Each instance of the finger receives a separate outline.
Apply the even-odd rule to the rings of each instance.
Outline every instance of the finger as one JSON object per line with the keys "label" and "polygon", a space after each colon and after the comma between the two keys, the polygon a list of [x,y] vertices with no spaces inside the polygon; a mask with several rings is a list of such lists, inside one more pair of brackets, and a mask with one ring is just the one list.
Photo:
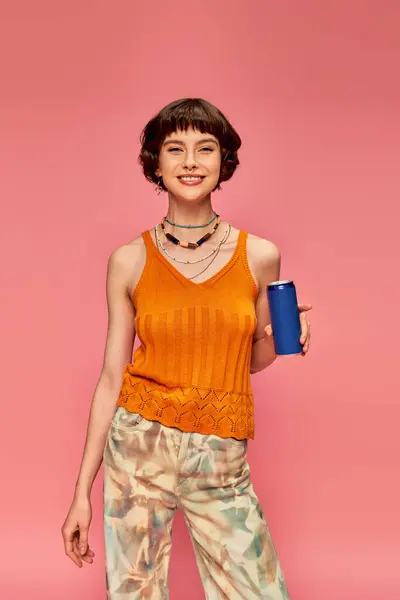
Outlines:
{"label": "finger", "polygon": [[65,552],[68,557],[79,567],[82,567],[82,563],[79,558],[76,554],[74,550],[74,542],[71,540],[67,540],[64,544],[65,548]]}
{"label": "finger", "polygon": [[300,315],[301,331],[301,335],[300,342],[303,343],[306,341],[308,334],[308,325],[307,321],[306,316],[304,313]]}
{"label": "finger", "polygon": [[75,543],[77,532],[77,525],[74,529],[62,529],[62,533],[64,541],[64,546],[66,555],[79,567],[83,566],[79,558],[75,551]]}
{"label": "finger", "polygon": [[81,556],[82,561],[87,562],[85,563],[92,564],[94,562],[93,558],[87,554],[83,555],[85,556]]}
{"label": "finger", "polygon": [[298,307],[299,311],[304,312],[302,311],[307,311],[312,309],[312,305],[310,304],[298,304]]}
{"label": "finger", "polygon": [[272,334],[272,327],[269,323],[265,328],[264,330],[268,336],[271,336]]}
{"label": "finger", "polygon": [[91,563],[93,562],[93,558],[95,555],[95,554],[88,544],[87,549],[85,555],[81,555],[80,557],[81,559]]}
{"label": "finger", "polygon": [[79,551],[80,555],[85,555],[88,547],[88,529],[83,527],[84,528],[80,528],[79,533]]}
{"label": "finger", "polygon": [[311,336],[311,326],[308,322],[308,329],[306,343],[305,345],[308,352]]}
{"label": "finger", "polygon": [[86,563],[91,564],[94,562],[92,556],[88,555],[87,551],[85,555],[80,555],[79,541],[75,539],[74,548],[74,552],[75,556],[80,563],[80,566],[84,566],[83,565],[82,561]]}
{"label": "finger", "polygon": [[308,352],[308,343],[307,343],[305,344],[304,345],[302,351],[302,355],[305,356]]}
{"label": "finger", "polygon": [[83,561],[90,564],[94,562],[93,559],[94,553],[87,544],[87,549],[85,554],[83,555],[81,554],[80,547],[80,543],[78,539],[75,539],[74,549],[75,553],[76,556]]}
{"label": "finger", "polygon": [[80,560],[81,562],[82,555],[81,557],[78,545],[79,541],[77,536],[76,538],[75,536],[73,544],[73,548],[75,555],[79,562]]}

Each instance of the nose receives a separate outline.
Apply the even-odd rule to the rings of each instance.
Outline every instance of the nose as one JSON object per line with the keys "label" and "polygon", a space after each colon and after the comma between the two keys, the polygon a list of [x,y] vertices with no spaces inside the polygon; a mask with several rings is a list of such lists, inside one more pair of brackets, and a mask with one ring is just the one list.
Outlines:
{"label": "nose", "polygon": [[188,151],[185,156],[183,163],[183,166],[190,170],[197,168],[197,164],[194,153],[189,151]]}

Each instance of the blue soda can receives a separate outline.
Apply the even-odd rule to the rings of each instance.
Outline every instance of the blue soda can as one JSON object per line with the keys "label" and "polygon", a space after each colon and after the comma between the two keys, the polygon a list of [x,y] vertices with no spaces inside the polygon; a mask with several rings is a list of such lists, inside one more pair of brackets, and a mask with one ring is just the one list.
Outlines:
{"label": "blue soda can", "polygon": [[300,342],[301,332],[301,326],[295,285],[293,281],[289,280],[270,282],[267,287],[267,292],[275,350],[275,354],[287,356],[299,354],[303,351],[303,347]]}

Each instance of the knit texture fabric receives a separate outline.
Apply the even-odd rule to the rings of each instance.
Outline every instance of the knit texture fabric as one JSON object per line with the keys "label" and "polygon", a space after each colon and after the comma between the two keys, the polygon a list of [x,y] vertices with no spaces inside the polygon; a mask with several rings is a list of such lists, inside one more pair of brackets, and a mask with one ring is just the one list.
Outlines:
{"label": "knit texture fabric", "polygon": [[186,277],[158,250],[148,230],[142,233],[146,249],[146,263],[132,298],[136,310],[135,321],[137,334],[141,344],[134,352],[132,363],[125,366],[121,390],[117,404],[148,419],[185,431],[242,439],[254,437],[253,397],[250,380],[250,364],[253,335],[256,323],[255,306],[257,287],[249,268],[246,249],[247,232],[241,230],[234,252],[229,261],[216,273],[204,282],[196,283]]}

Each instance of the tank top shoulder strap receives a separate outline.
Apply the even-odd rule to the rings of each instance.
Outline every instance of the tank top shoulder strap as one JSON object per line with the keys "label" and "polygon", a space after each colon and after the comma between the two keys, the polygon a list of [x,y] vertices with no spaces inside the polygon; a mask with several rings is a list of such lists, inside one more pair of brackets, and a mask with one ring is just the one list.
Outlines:
{"label": "tank top shoulder strap", "polygon": [[148,280],[149,275],[151,271],[151,265],[153,262],[153,257],[156,255],[157,249],[155,245],[152,241],[150,231],[146,230],[141,233],[142,238],[145,246],[146,251],[146,255],[143,267],[136,286],[133,291],[132,296],[133,302],[136,307],[139,290],[143,287],[144,282]]}
{"label": "tank top shoulder strap", "polygon": [[239,230],[238,243],[238,249],[246,252],[247,246],[247,242],[248,232],[244,230]]}
{"label": "tank top shoulder strap", "polygon": [[150,230],[147,230],[142,232],[142,237],[146,248],[146,252],[150,255],[150,253],[154,253],[156,252],[156,248],[153,241],[152,240]]}
{"label": "tank top shoulder strap", "polygon": [[249,265],[248,255],[247,248],[248,232],[240,229],[238,240],[237,250],[237,254],[241,257],[240,263],[244,269],[245,276],[249,279],[255,296],[258,294],[258,286]]}
{"label": "tank top shoulder strap", "polygon": [[238,236],[236,253],[234,254],[240,255],[242,256],[245,262],[247,262],[247,246],[248,232],[244,230],[239,230],[239,234]]}

